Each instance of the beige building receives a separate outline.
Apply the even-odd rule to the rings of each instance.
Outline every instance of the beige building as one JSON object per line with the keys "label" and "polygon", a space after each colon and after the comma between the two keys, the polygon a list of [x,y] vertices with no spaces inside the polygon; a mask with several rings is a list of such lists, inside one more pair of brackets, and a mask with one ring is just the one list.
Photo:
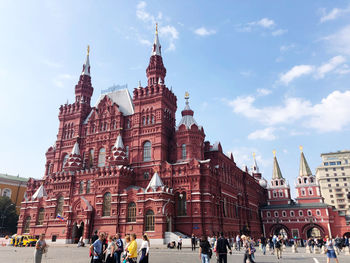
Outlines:
{"label": "beige building", "polygon": [[321,194],[324,199],[325,203],[335,206],[342,214],[349,213],[350,209],[350,201],[347,197],[347,195],[350,191],[350,151],[346,150],[347,151],[341,151],[330,153],[325,153],[321,154],[322,164],[317,168],[316,173],[316,177],[319,183],[321,191]]}

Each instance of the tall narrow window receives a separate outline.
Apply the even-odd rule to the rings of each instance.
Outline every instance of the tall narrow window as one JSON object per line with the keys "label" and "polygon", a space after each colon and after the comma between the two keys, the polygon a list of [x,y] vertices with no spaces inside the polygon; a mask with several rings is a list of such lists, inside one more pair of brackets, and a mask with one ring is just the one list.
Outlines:
{"label": "tall narrow window", "polygon": [[179,216],[183,216],[187,215],[186,198],[186,193],[180,193],[178,197],[178,214]]}
{"label": "tall narrow window", "polygon": [[84,183],[82,180],[79,185],[79,194],[82,194],[83,193]]}
{"label": "tall narrow window", "polygon": [[89,194],[90,192],[91,185],[91,181],[89,179],[87,182],[86,189],[86,193]]}
{"label": "tall narrow window", "polygon": [[94,151],[92,148],[89,153],[89,161],[88,159],[89,164],[89,168],[91,168],[94,164]]}
{"label": "tall narrow window", "polygon": [[23,233],[29,233],[30,229],[30,225],[31,217],[29,216],[27,216],[25,220],[24,226]]}
{"label": "tall narrow window", "polygon": [[186,159],[187,155],[186,150],[186,144],[182,144],[182,159]]}
{"label": "tall narrow window", "polygon": [[112,193],[108,192],[104,194],[103,199],[103,207],[102,216],[110,216],[111,212],[111,194]]}
{"label": "tall narrow window", "polygon": [[151,159],[151,143],[150,141],[146,141],[144,144],[143,151],[143,160],[146,161],[150,161]]}
{"label": "tall narrow window", "polygon": [[62,170],[64,168],[69,156],[68,154],[65,154],[62,161]]}
{"label": "tall narrow window", "polygon": [[127,218],[127,222],[136,222],[136,204],[133,202],[132,202],[128,204],[128,211]]}
{"label": "tall narrow window", "polygon": [[62,216],[63,210],[64,201],[64,197],[62,196],[61,196],[57,199],[56,213],[55,218],[57,215],[58,214]]}
{"label": "tall narrow window", "polygon": [[43,225],[44,217],[45,212],[43,207],[42,206],[39,210],[37,218],[37,225]]}
{"label": "tall narrow window", "polygon": [[124,147],[126,148],[126,158],[129,159],[129,146]]}
{"label": "tall narrow window", "polygon": [[106,153],[105,148],[101,148],[99,152],[98,161],[98,167],[104,167],[105,165]]}
{"label": "tall narrow window", "polygon": [[146,218],[145,223],[146,223],[145,227],[145,231],[154,231],[155,227],[154,216],[154,212],[152,210],[148,210],[146,213]]}
{"label": "tall narrow window", "polygon": [[2,192],[2,196],[5,197],[5,196],[9,198],[11,198],[12,193],[11,190],[12,189],[5,188]]}

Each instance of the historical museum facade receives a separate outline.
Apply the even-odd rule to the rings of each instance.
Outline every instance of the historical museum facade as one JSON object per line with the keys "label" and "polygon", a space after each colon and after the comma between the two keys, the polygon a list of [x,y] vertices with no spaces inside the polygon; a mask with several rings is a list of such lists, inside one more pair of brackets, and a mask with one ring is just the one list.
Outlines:
{"label": "historical museum facade", "polygon": [[189,105],[189,95],[185,95],[186,103],[180,122],[176,124],[177,97],[165,84],[166,70],[164,66],[157,30],[149,63],[146,72],[148,80],[146,87],[140,86],[134,89],[132,98],[127,89],[111,88],[101,95],[94,107],[90,105],[93,92],[90,70],[89,50],[78,83],[75,87],[75,103],[62,105],[59,109],[59,127],[56,143],[46,151],[46,164],[45,174],[41,180],[30,179],[28,183],[27,196],[22,204],[17,233],[29,233],[35,235],[45,232],[49,240],[60,242],[76,242],[80,236],[87,240],[95,229],[111,234],[120,233],[124,234],[134,232],[139,236],[145,232],[153,239],[163,240],[167,232],[178,232],[188,235],[193,234],[200,235],[204,233],[208,235],[222,231],[229,235],[241,233],[253,233],[257,236],[263,232],[258,208],[266,203],[266,189],[260,186],[261,176],[257,170],[252,174],[238,168],[232,155],[228,157],[223,153],[221,144],[217,142],[213,144],[205,140],[204,128],[194,120],[194,112]]}
{"label": "historical museum facade", "polygon": [[321,195],[319,183],[316,179],[316,176],[312,174],[301,147],[301,153],[299,170],[299,174],[296,180],[296,185],[297,197],[295,201],[291,199],[290,191],[290,187],[288,183],[282,175],[276,156],[274,156],[273,173],[272,179],[270,184],[267,188],[268,192],[268,198],[266,206],[261,207],[261,215],[265,236],[282,234],[287,236],[306,239],[310,237],[323,237],[327,235],[331,237],[342,236],[346,235],[350,237],[350,219],[338,211],[331,205],[324,203],[324,199]]}

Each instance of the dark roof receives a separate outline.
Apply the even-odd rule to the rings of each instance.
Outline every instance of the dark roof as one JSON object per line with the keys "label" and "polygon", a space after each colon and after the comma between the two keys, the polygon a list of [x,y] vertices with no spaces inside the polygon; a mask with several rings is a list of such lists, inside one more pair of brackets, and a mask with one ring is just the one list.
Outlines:
{"label": "dark roof", "polygon": [[263,210],[278,209],[290,209],[307,208],[325,208],[330,206],[324,203],[305,203],[299,204],[301,203],[295,203],[297,204],[293,204],[275,205],[270,205],[264,206],[259,209]]}
{"label": "dark roof", "polygon": [[30,179],[28,178],[27,178],[16,176],[5,174],[1,174],[0,172],[0,179],[4,179],[17,181],[22,182],[26,182]]}

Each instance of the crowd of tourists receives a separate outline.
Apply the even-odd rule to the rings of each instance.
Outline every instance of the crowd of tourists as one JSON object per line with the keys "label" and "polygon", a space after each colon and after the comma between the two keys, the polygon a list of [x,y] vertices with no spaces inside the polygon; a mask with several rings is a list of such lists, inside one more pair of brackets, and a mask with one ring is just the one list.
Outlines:
{"label": "crowd of tourists", "polygon": [[148,237],[145,233],[142,237],[142,243],[139,249],[136,240],[136,234],[126,235],[125,238],[125,248],[124,243],[119,233],[114,236],[110,235],[106,236],[103,232],[97,235],[97,230],[91,240],[90,253],[91,263],[136,263],[140,254],[139,263],[148,263],[150,244],[150,242]]}

